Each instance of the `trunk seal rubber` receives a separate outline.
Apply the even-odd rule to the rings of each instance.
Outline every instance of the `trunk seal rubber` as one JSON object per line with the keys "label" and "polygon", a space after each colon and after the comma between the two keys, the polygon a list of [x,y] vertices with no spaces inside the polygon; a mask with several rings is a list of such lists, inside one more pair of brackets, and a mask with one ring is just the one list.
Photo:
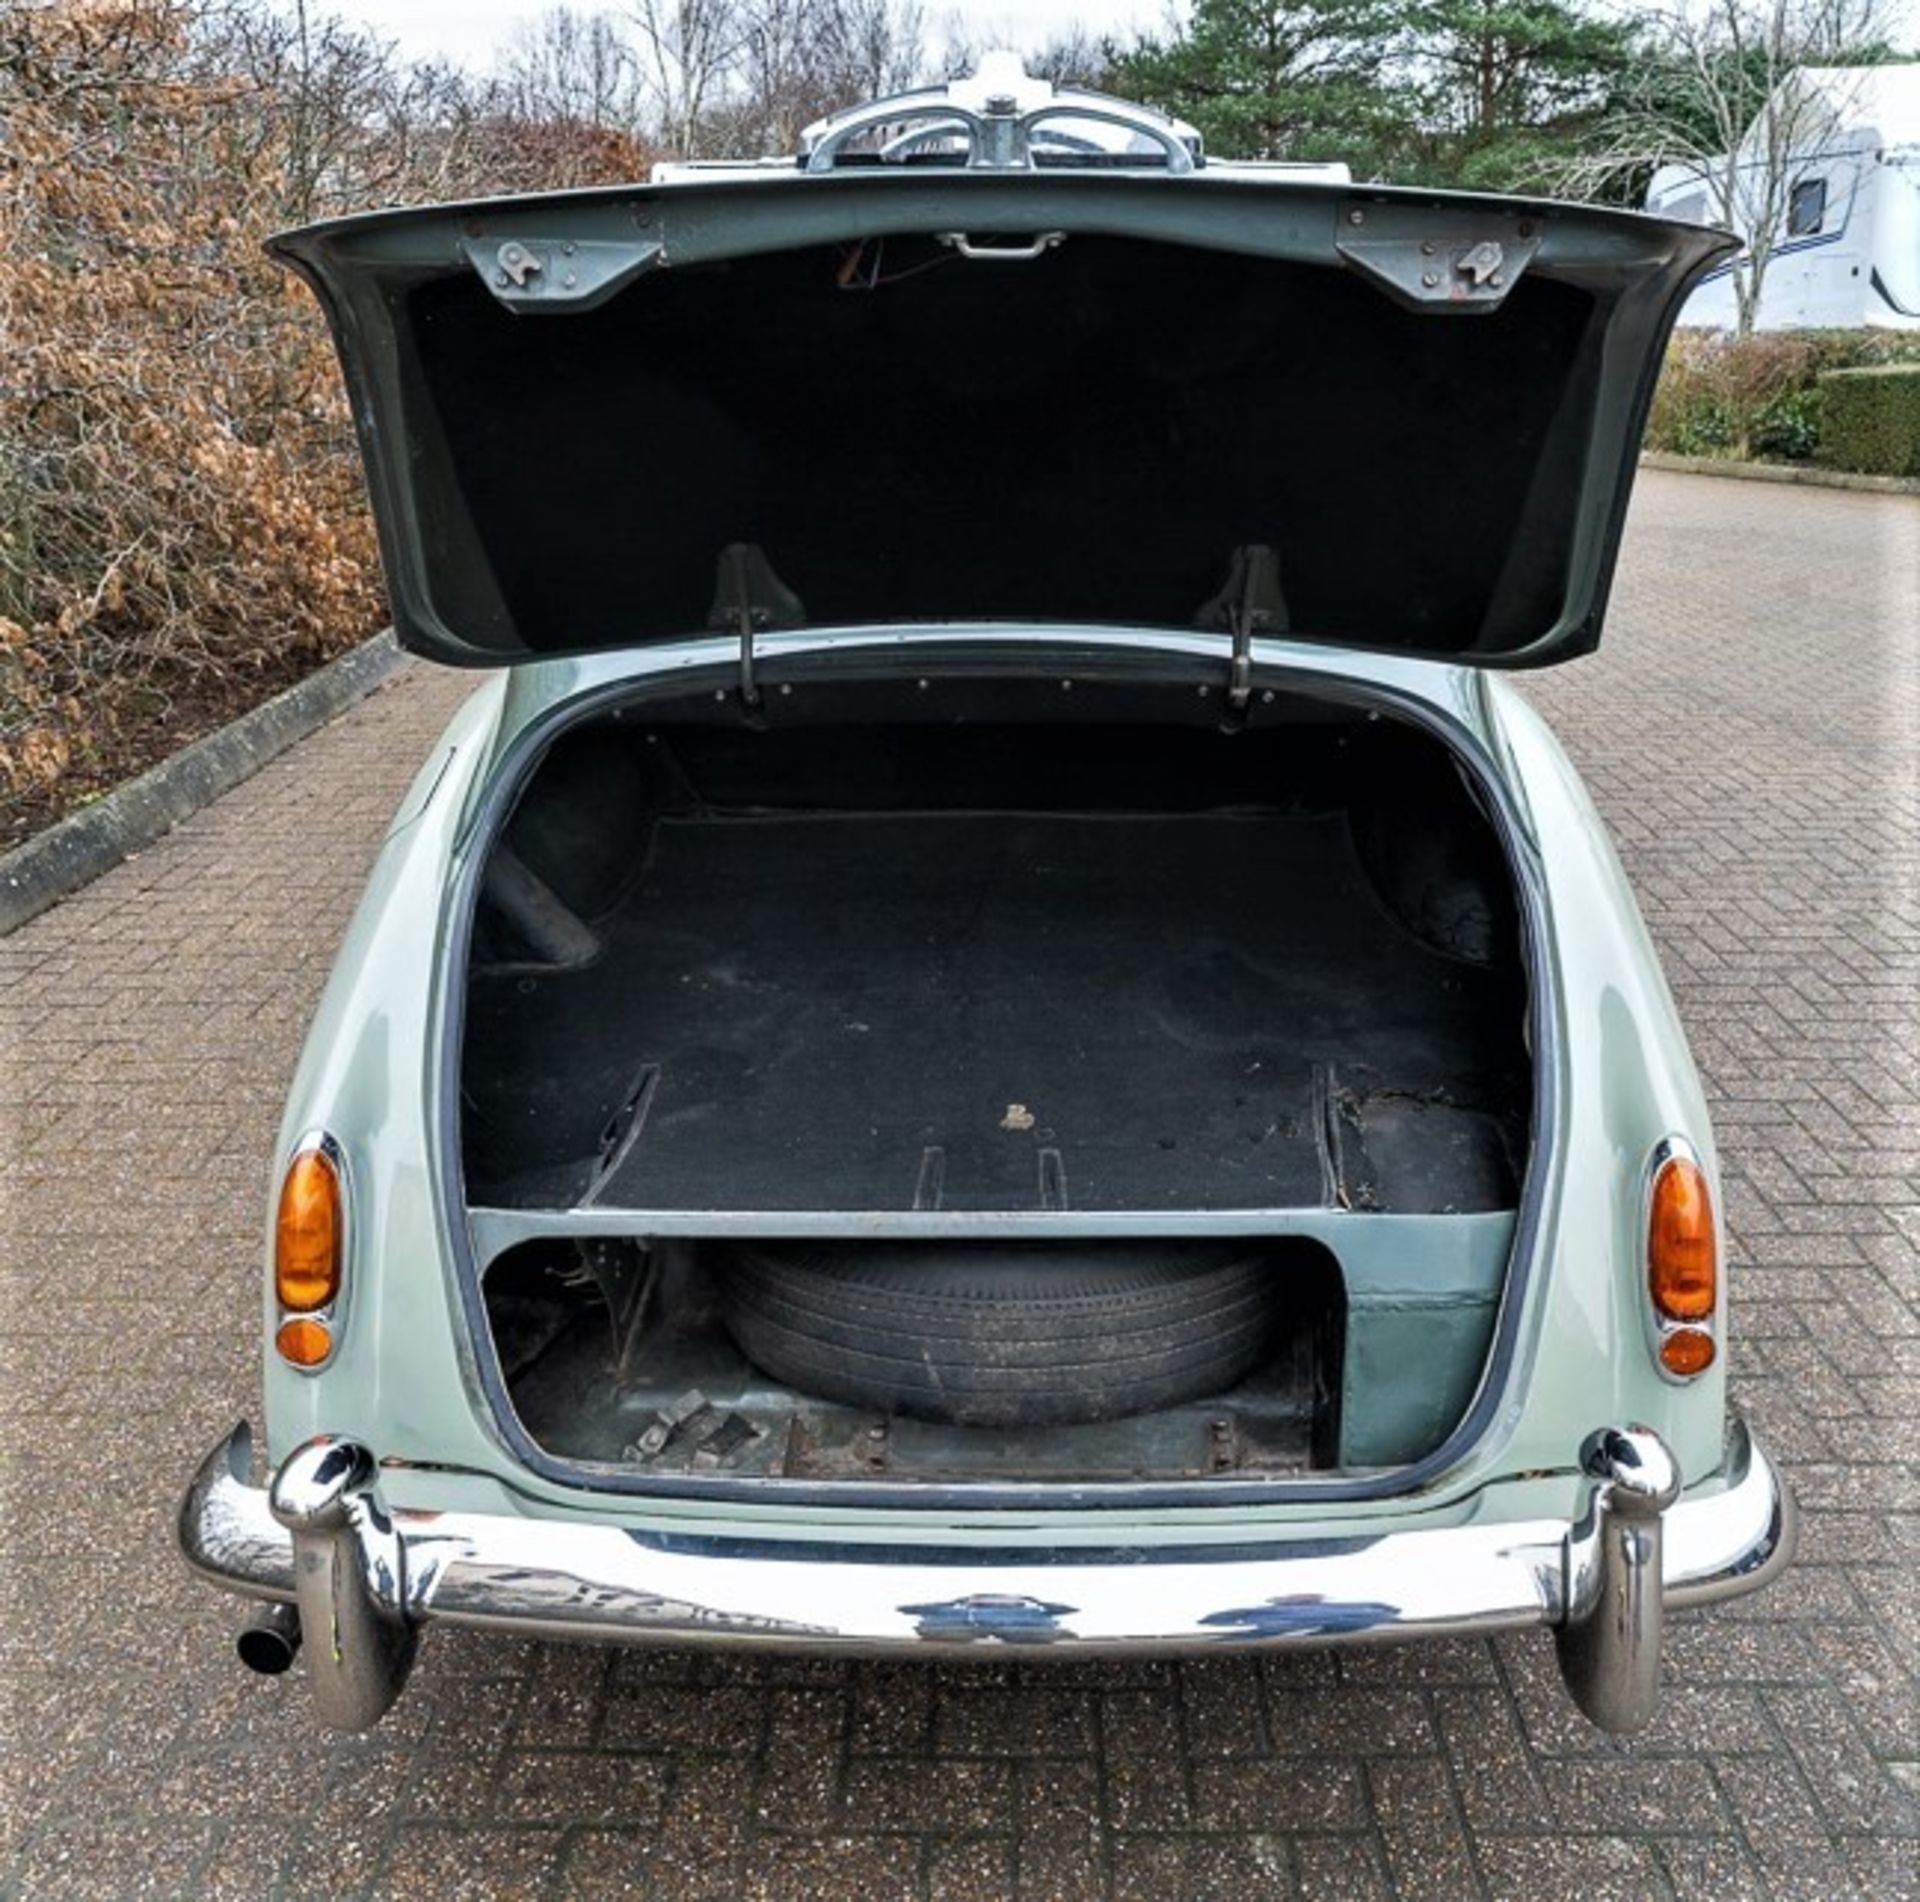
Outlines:
{"label": "trunk seal rubber", "polygon": [[[1255,665],[1253,685],[1296,689],[1398,715],[1443,742],[1485,797],[1521,896],[1529,961],[1534,1073],[1528,1164],[1492,1345],[1470,1406],[1437,1448],[1416,1462],[1367,1476],[1255,1481],[930,1484],[631,1474],[558,1458],[534,1443],[517,1417],[494,1357],[468,1222],[459,1145],[459,1057],[464,1029],[464,986],[450,980],[466,967],[484,855],[552,741],[569,727],[625,702],[678,696],[737,679],[737,661],[717,657],[711,668],[698,664],[593,688],[548,708],[519,733],[490,768],[483,798],[462,826],[460,871],[448,894],[435,984],[440,990],[434,1190],[468,1335],[463,1355],[506,1453],[540,1480],[588,1495],[785,1506],[881,1507],[909,1511],[1170,1508],[1375,1502],[1431,1492],[1489,1431],[1515,1358],[1523,1297],[1530,1283],[1547,1183],[1553,1108],[1559,1102],[1559,1022],[1549,973],[1546,882],[1526,824],[1487,742],[1463,722],[1409,691],[1281,664]],[[1081,669],[1105,660],[1115,675],[1180,683],[1218,673],[1212,657],[1172,648],[1102,648],[1073,656]],[[825,674],[885,674],[902,650],[878,645],[834,653],[824,648],[807,652]],[[1059,674],[1063,656],[1007,648],[989,670],[982,650],[970,652],[968,672]],[[905,648],[925,667],[939,662],[916,644]],[[1146,661],[1147,667],[1110,666],[1116,660]]]}

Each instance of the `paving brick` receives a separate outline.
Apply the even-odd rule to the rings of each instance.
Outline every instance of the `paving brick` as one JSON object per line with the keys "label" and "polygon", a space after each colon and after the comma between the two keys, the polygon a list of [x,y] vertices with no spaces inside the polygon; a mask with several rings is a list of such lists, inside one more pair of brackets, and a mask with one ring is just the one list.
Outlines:
{"label": "paving brick", "polygon": [[1658,476],[1642,482],[1602,655],[1524,682],[1588,778],[1659,943],[1716,1115],[1731,1236],[1734,1393],[1791,1471],[1808,1511],[1796,1573],[1766,1596],[1675,1620],[1663,1709],[1635,1741],[1604,1738],[1569,1707],[1545,1636],[1183,1663],[924,1666],[574,1648],[436,1631],[406,1699],[371,1738],[337,1741],[313,1726],[300,1678],[247,1680],[229,1657],[237,1610],[195,1585],[166,1549],[175,1489],[209,1440],[257,1401],[257,1254],[272,1133],[303,1029],[388,813],[469,681],[416,668],[133,860],[0,945],[0,1896],[40,1897],[740,1896],[1262,1898],[1391,1894],[1403,1902],[1533,1897],[1920,1899],[1916,1426],[1920,1413],[1920,718],[1920,507],[1907,500]]}
{"label": "paving brick", "polygon": [[513,1750],[505,1757],[491,1807],[505,1821],[537,1823],[652,1824],[660,1820],[668,1779],[667,1767],[658,1759],[585,1751]]}
{"label": "paving brick", "polygon": [[1266,1831],[1363,1827],[1366,1821],[1364,1791],[1359,1765],[1355,1761],[1292,1759],[1274,1761],[1200,1762],[1193,1769],[1197,1821],[1206,1827],[1223,1830]]}
{"label": "paving brick", "polygon": [[926,1845],[925,1864],[927,1902],[1003,1902],[1014,1890],[1013,1845],[1001,1837],[930,1838]]}
{"label": "paving brick", "polygon": [[1710,1839],[1702,1840],[1670,1840],[1659,1845],[1658,1857],[1676,1902],[1766,1902],[1771,1893],[1760,1870],[1746,1849],[1735,1839]]}
{"label": "paving brick", "polygon": [[1388,1902],[1392,1889],[1382,1848],[1368,1837],[1331,1837],[1301,1836],[1294,1845],[1302,1902]]}
{"label": "paving brick", "polygon": [[848,1766],[841,1814],[847,1824],[878,1830],[927,1833],[980,1832],[1011,1827],[1013,1814],[1013,1765],[1007,1760],[874,1759],[856,1759]]}
{"label": "paving brick", "polygon": [[935,1721],[934,1748],[945,1755],[1047,1755],[1084,1754],[1092,1748],[1092,1699],[1089,1693],[1075,1691],[1057,1692],[1039,1686],[1017,1689],[972,1690],[962,1678],[943,1687]]}
{"label": "paving brick", "polygon": [[745,1858],[737,1893],[744,1902],[809,1902],[827,1895],[860,1896],[874,1902],[905,1902],[920,1895],[920,1846],[908,1840],[849,1834],[841,1837],[765,1838],[752,1845]]}
{"label": "paving brick", "polygon": [[1582,1902],[1665,1902],[1669,1894],[1664,1870],[1652,1843],[1622,1835],[1570,1838],[1505,1836],[1490,1833],[1479,1840],[1478,1850],[1489,1895],[1497,1902],[1538,1902],[1541,1897],[1578,1896]]}
{"label": "paving brick", "polygon": [[1016,1852],[1019,1896],[1041,1898],[1098,1897],[1108,1884],[1098,1793],[1098,1773],[1093,1763],[1076,1760],[1026,1759],[1016,1767]]}
{"label": "paving brick", "polygon": [[1259,1677],[1252,1661],[1244,1658],[1225,1658],[1200,1662],[1185,1662],[1180,1666],[1179,1683],[1187,1747],[1195,1756],[1257,1756],[1266,1754],[1269,1746]]}
{"label": "paving brick", "polygon": [[769,1699],[767,1742],[760,1769],[755,1818],[764,1827],[794,1830],[818,1830],[828,1827],[841,1797],[847,1717],[847,1701],[839,1691],[788,1688],[774,1690]]}

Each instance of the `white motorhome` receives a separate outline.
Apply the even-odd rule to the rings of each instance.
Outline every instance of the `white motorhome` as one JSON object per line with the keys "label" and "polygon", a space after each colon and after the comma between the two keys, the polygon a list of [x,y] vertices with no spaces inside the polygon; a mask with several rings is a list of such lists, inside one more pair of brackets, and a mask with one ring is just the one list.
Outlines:
{"label": "white motorhome", "polygon": [[[1869,68],[1809,68],[1794,82],[1816,87],[1827,102],[1830,131],[1815,145],[1794,154],[1785,220],[1763,279],[1758,329],[1870,326],[1920,331],[1920,61]],[[1710,168],[1689,160],[1661,167],[1651,182],[1645,208],[1666,217],[1712,224],[1723,221],[1722,199],[1709,182]],[[1683,325],[1731,329],[1735,324],[1734,261],[1710,273],[1689,300],[1680,319]],[[1763,124],[1743,144],[1742,164],[1758,167]]]}

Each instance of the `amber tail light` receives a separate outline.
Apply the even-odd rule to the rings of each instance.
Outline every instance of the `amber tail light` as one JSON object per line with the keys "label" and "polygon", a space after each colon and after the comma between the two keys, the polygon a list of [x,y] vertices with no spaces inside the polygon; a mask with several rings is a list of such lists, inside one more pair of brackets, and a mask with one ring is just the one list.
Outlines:
{"label": "amber tail light", "polygon": [[1656,1349],[1661,1365],[1670,1375],[1688,1379],[1711,1366],[1716,1353],[1712,1330],[1718,1295],[1718,1261],[1713,1204],[1705,1172],[1689,1151],[1670,1143],[1656,1161],[1649,1195],[1646,1250],[1648,1292],[1658,1328]]}
{"label": "amber tail light", "polygon": [[332,1334],[324,1323],[310,1317],[296,1317],[284,1320],[276,1332],[275,1345],[282,1357],[296,1366],[307,1367],[317,1366],[328,1358],[332,1350]]}
{"label": "amber tail light", "polygon": [[277,1206],[274,1239],[274,1288],[281,1315],[275,1343],[283,1358],[301,1367],[318,1366],[333,1351],[329,1312],[340,1296],[344,1250],[344,1188],[340,1166],[331,1144],[323,1140],[303,1145],[294,1155],[283,1177]]}

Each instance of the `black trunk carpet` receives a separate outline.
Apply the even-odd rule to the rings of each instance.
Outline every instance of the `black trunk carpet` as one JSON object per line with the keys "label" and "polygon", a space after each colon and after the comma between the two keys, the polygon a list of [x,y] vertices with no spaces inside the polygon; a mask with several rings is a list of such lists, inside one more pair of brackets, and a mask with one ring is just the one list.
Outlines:
{"label": "black trunk carpet", "polygon": [[1380,907],[1354,853],[1344,817],[1219,814],[1181,816],[857,815],[668,818],[657,823],[648,862],[590,967],[565,974],[476,973],[469,1011],[465,1124],[470,1200],[479,1205],[573,1204],[674,1210],[1187,1210],[1338,1204],[1413,1211],[1511,1206],[1527,1110],[1522,981],[1429,952]]}

